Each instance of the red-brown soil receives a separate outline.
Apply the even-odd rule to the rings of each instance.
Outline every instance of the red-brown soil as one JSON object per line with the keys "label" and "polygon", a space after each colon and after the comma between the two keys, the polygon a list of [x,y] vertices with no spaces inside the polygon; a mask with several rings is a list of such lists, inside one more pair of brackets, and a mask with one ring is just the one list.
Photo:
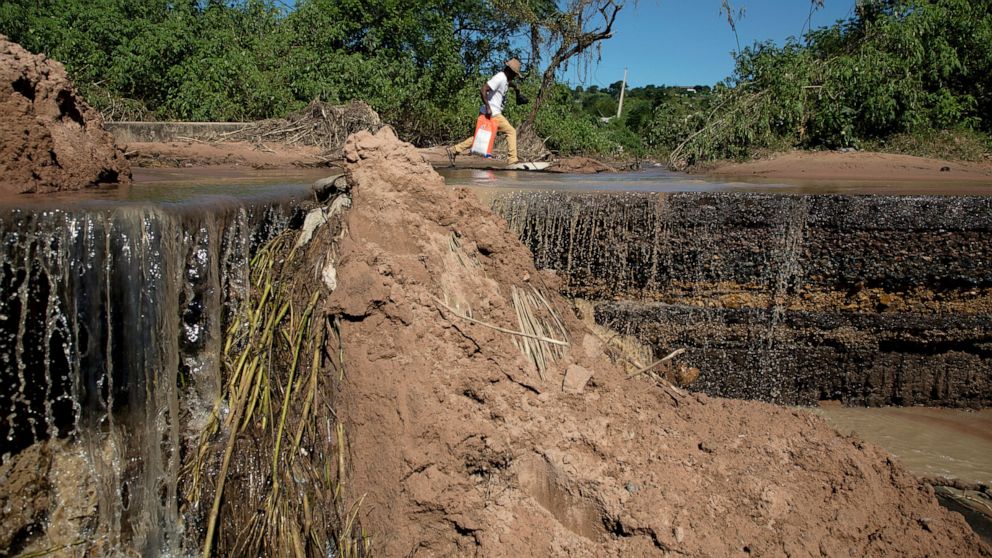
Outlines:
{"label": "red-brown soil", "polygon": [[292,146],[280,143],[257,145],[247,142],[181,141],[169,142],[136,142],[127,145],[127,155],[135,167],[155,168],[160,167],[189,168],[204,167],[266,169],[283,169],[297,167],[308,167],[329,166],[329,160],[321,155],[321,148],[313,146]]}
{"label": "red-brown soil", "polygon": [[62,65],[41,55],[32,54],[0,34],[0,193],[7,194],[69,190],[109,183],[127,183],[130,179],[130,166],[102,126],[102,116],[82,100],[69,80]]}
{"label": "red-brown soil", "polygon": [[700,173],[722,178],[728,177],[762,179],[816,181],[913,182],[984,182],[992,185],[992,162],[978,163],[942,160],[904,155],[870,152],[804,152],[798,151],[780,154],[770,158],[742,163],[722,163],[712,167],[699,169]]}
{"label": "red-brown soil", "polygon": [[[354,197],[338,250],[337,288],[327,301],[328,310],[340,316],[345,375],[333,405],[349,436],[348,456],[353,472],[347,487],[352,502],[363,498],[359,517],[382,556],[658,556],[674,554],[690,556],[992,556],[960,517],[939,507],[933,492],[885,452],[854,437],[844,437],[807,412],[758,403],[707,398],[660,386],[642,377],[628,379],[557,293],[554,276],[535,270],[528,250],[465,188],[451,191],[416,151],[386,131],[355,134],[344,148]],[[511,298],[512,287],[529,289],[532,284],[561,315],[570,345],[543,380],[515,344],[518,337],[457,316],[448,308],[512,332],[521,330]],[[565,370],[572,379],[582,369],[594,374],[581,393],[565,393]]]}

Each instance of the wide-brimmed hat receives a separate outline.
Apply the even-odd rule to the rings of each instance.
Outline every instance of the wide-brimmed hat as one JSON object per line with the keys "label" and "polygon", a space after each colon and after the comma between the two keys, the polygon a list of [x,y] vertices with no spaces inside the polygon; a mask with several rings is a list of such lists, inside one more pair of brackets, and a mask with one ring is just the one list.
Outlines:
{"label": "wide-brimmed hat", "polygon": [[506,67],[512,70],[517,76],[521,76],[521,64],[519,60],[515,58],[506,62]]}

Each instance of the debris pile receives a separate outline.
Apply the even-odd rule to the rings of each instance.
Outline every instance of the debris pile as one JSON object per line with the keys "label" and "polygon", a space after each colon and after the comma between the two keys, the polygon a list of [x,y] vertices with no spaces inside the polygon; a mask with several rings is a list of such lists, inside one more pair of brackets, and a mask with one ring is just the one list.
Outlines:
{"label": "debris pile", "polygon": [[227,134],[220,134],[216,139],[223,141],[248,141],[256,144],[269,143],[282,143],[287,145],[319,147],[330,157],[336,159],[350,134],[365,130],[378,130],[382,125],[381,119],[374,109],[365,102],[355,101],[342,105],[332,105],[318,101],[313,101],[305,108],[284,118],[269,119],[250,123],[240,130]]}

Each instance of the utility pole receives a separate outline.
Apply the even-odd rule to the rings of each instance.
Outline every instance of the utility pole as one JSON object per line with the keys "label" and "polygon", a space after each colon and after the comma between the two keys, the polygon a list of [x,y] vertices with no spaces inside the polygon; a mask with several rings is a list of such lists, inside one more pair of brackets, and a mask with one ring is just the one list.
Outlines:
{"label": "utility pole", "polygon": [[628,69],[625,67],[623,80],[620,95],[618,109],[616,117],[619,119],[621,115],[622,111],[625,91],[628,74]]}

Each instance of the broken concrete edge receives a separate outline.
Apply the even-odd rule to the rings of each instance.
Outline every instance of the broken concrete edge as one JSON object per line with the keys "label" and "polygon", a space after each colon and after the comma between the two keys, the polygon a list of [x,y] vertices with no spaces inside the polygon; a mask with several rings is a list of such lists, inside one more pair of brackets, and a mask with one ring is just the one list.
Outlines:
{"label": "broken concrete edge", "polygon": [[350,185],[344,173],[337,173],[315,181],[311,188],[317,201],[322,203],[330,199],[334,194],[350,192]]}

